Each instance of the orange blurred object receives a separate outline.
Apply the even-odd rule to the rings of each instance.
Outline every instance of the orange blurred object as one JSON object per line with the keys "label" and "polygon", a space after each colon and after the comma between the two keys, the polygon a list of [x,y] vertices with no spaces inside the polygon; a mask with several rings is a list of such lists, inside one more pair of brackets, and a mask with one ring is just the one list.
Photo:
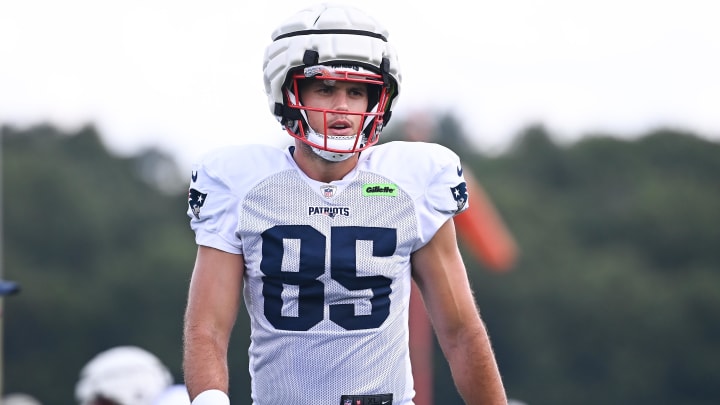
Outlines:
{"label": "orange blurred object", "polygon": [[515,263],[517,256],[517,245],[484,190],[467,169],[465,175],[469,197],[469,206],[466,211],[458,215],[454,219],[458,236],[462,243],[468,247],[477,260],[485,265],[492,271],[501,272],[508,271]]}
{"label": "orange blurred object", "polygon": [[[470,202],[468,210],[454,217],[456,231],[461,242],[469,248],[475,259],[484,264],[489,270],[499,273],[509,271],[517,260],[517,245],[484,190],[469,171],[464,171]],[[410,302],[410,352],[415,382],[416,396],[414,401],[416,405],[431,405],[435,402],[433,386],[434,378],[433,356],[434,338],[431,324],[416,286],[414,282]]]}
{"label": "orange blurred object", "polygon": [[[518,251],[515,241],[502,220],[488,196],[472,174],[466,169],[465,176],[470,203],[466,211],[454,217],[456,232],[461,243],[469,249],[475,259],[491,271],[498,273],[509,271],[516,262]],[[409,345],[416,395],[413,402],[417,405],[432,405],[437,402],[434,397],[434,358],[435,344],[432,327],[417,286],[413,281],[410,303],[409,325],[410,329]],[[419,111],[408,119],[404,127],[404,138],[408,141],[433,142],[438,123],[431,118],[433,114],[427,111]]]}

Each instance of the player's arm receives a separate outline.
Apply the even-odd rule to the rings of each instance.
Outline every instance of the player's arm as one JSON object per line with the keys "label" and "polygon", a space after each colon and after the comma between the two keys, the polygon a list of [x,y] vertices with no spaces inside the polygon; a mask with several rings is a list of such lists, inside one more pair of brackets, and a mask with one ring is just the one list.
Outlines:
{"label": "player's arm", "polygon": [[426,245],[414,253],[412,257],[413,277],[421,292],[440,345],[450,366],[454,381],[466,404],[507,405],[506,395],[486,329],[477,309],[467,276],[465,267],[457,245],[454,223],[450,218]]}
{"label": "player's arm", "polygon": [[227,394],[229,385],[227,354],[230,335],[239,310],[244,264],[243,256],[229,253],[209,247],[199,246],[189,290],[184,326],[184,350],[183,367],[185,380],[191,399],[208,390],[219,390]]}

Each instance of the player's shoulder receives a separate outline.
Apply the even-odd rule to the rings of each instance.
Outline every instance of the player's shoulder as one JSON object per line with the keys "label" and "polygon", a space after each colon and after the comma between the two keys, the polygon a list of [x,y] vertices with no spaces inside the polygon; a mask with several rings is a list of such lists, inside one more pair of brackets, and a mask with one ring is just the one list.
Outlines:
{"label": "player's shoulder", "polygon": [[200,158],[198,165],[221,169],[229,169],[240,166],[262,166],[267,165],[271,166],[276,165],[278,161],[283,159],[285,151],[273,146],[258,144],[250,144],[246,145],[231,145],[217,148],[210,151]]}
{"label": "player's shoulder", "polygon": [[415,154],[429,154],[433,155],[437,154],[444,155],[454,155],[455,153],[450,149],[438,143],[410,141],[393,141],[374,146],[370,149],[378,152],[379,153],[386,153],[402,155]]}
{"label": "player's shoulder", "polygon": [[193,183],[207,184],[212,183],[240,186],[245,186],[271,174],[291,167],[288,163],[288,155],[286,151],[269,145],[250,144],[248,145],[234,145],[217,148],[206,153],[193,168],[192,179]]}
{"label": "player's shoulder", "polygon": [[404,172],[406,171],[421,172],[424,176],[440,170],[444,167],[459,165],[459,159],[456,153],[450,149],[440,144],[424,142],[394,141],[375,146],[369,149],[370,153],[366,157],[366,165],[370,168],[377,168],[383,171],[391,170]]}

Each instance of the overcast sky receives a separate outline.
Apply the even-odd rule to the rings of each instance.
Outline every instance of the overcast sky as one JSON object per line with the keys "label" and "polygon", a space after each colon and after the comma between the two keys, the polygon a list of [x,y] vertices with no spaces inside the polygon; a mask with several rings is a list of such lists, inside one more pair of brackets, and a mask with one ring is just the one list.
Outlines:
{"label": "overcast sky", "polygon": [[[399,52],[404,84],[395,112],[400,118],[425,109],[456,114],[477,146],[489,150],[501,150],[518,131],[530,123],[543,122],[550,131],[569,141],[594,130],[634,136],[659,126],[680,127],[720,140],[720,8],[716,0],[551,0],[443,1],[347,0],[371,13],[390,30],[390,38]],[[0,0],[0,124],[25,126],[47,121],[71,130],[89,123],[96,124],[109,148],[124,155],[148,146],[157,146],[173,154],[185,166],[210,149],[224,144],[257,142],[280,145],[290,142],[270,113],[262,83],[262,55],[275,26],[311,2],[294,0],[247,1],[237,0]]]}

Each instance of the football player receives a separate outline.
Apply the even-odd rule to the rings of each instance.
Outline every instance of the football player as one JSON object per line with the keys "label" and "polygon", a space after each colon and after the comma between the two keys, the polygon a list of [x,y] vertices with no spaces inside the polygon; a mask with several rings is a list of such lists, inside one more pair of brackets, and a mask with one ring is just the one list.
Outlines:
{"label": "football player", "polygon": [[401,88],[400,65],[385,28],[367,13],[345,5],[322,4],[300,11],[272,32],[272,41],[266,49],[263,70],[270,111],[294,141],[286,150],[260,145],[226,147],[210,153],[193,169],[187,209],[198,250],[189,290],[184,329],[184,375],[193,405],[229,405],[229,374],[227,361],[229,340],[242,300],[250,318],[249,370],[254,405],[303,404],[413,404],[414,389],[408,346],[408,314],[412,280],[416,281],[460,394],[468,404],[508,404],[488,334],[475,303],[456,238],[453,217],[468,207],[467,187],[458,155],[441,145],[418,142],[393,142],[377,145],[382,130],[387,125]]}

